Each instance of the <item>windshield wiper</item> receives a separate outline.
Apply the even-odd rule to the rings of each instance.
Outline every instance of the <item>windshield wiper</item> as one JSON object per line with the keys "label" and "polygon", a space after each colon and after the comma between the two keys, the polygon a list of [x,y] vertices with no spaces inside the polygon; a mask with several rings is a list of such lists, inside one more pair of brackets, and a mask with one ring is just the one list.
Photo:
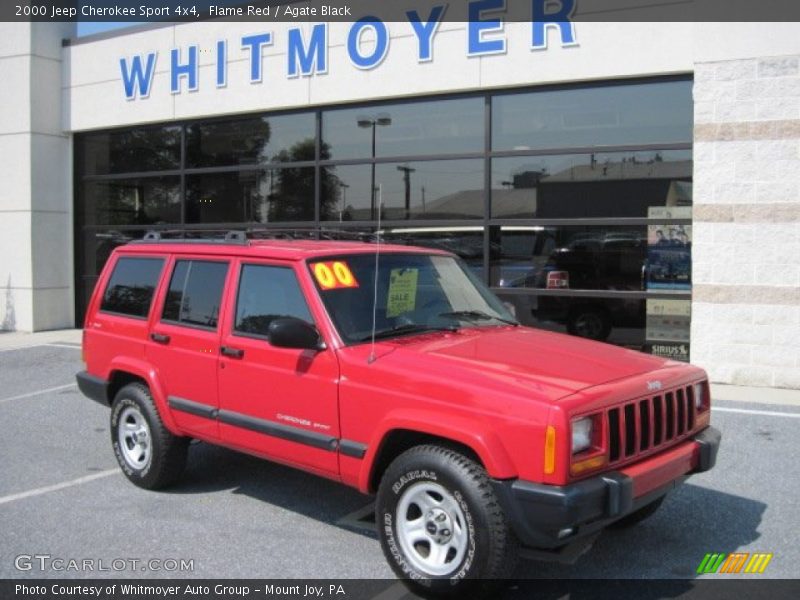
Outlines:
{"label": "windshield wiper", "polygon": [[[434,331],[443,331],[454,332],[459,329],[453,325],[445,326],[437,326],[409,323],[398,325],[389,329],[378,331],[374,334],[375,339],[383,339],[397,335],[401,335]],[[362,342],[371,340],[373,336],[371,334],[358,339]]]}
{"label": "windshield wiper", "polygon": [[438,317],[450,317],[476,321],[485,320],[496,320],[511,325],[517,326],[520,324],[517,321],[508,319],[477,310],[463,310],[459,311],[455,311],[440,313]]}

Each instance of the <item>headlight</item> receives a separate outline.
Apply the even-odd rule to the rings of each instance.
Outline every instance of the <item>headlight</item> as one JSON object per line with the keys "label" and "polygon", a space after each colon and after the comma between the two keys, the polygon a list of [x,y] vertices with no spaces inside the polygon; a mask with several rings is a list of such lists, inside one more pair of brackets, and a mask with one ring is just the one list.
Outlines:
{"label": "headlight", "polygon": [[706,389],[705,384],[703,382],[694,384],[695,407],[698,411],[703,409],[707,405],[706,398]]}
{"label": "headlight", "polygon": [[576,454],[585,450],[591,446],[593,430],[593,424],[594,420],[591,416],[572,421],[572,454]]}

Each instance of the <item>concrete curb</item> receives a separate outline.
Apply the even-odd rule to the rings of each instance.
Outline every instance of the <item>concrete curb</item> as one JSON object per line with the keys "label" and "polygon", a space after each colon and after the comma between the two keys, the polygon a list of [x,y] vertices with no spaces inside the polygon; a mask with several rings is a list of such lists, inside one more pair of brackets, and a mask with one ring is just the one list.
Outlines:
{"label": "concrete curb", "polygon": [[745,402],[773,405],[781,405],[800,406],[800,390],[794,390],[779,388],[773,388],[741,386],[711,383],[711,393],[712,403],[717,400],[722,401]]}
{"label": "concrete curb", "polygon": [[56,330],[33,333],[23,332],[4,332],[0,333],[0,350],[8,350],[18,348],[24,348],[46,344],[59,343],[80,345],[82,340],[82,329],[67,329],[65,330]]}

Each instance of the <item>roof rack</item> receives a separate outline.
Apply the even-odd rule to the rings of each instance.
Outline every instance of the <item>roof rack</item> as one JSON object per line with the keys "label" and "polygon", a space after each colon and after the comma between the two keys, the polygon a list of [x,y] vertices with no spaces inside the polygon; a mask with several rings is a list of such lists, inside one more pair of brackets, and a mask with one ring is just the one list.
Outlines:
{"label": "roof rack", "polygon": [[145,233],[144,237],[140,240],[133,240],[130,244],[147,244],[169,242],[167,243],[196,244],[245,245],[249,242],[241,231],[227,231],[213,236],[214,230],[207,230],[203,231],[204,237],[193,237],[201,231],[195,230],[166,230],[156,231],[152,230]]}
{"label": "roof rack", "polygon": [[369,243],[375,240],[375,232],[343,230],[321,227],[296,228],[248,227],[240,230],[206,229],[183,229],[151,230],[147,232],[141,240],[135,240],[129,243],[136,244],[170,243],[193,244],[249,245],[251,241],[271,239],[298,240],[348,240]]}

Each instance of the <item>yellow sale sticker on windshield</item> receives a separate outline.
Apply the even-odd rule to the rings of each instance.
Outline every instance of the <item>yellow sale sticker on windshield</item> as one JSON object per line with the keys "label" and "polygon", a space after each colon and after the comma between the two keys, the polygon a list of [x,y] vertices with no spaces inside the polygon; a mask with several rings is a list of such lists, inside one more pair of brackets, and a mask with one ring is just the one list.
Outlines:
{"label": "yellow sale sticker on windshield", "polygon": [[358,288],[358,283],[348,265],[342,261],[331,261],[312,264],[312,269],[317,280],[322,290],[328,290],[340,288]]}
{"label": "yellow sale sticker on windshield", "polygon": [[390,275],[390,283],[388,292],[386,317],[394,317],[415,309],[418,277],[418,269],[401,269],[392,269]]}

